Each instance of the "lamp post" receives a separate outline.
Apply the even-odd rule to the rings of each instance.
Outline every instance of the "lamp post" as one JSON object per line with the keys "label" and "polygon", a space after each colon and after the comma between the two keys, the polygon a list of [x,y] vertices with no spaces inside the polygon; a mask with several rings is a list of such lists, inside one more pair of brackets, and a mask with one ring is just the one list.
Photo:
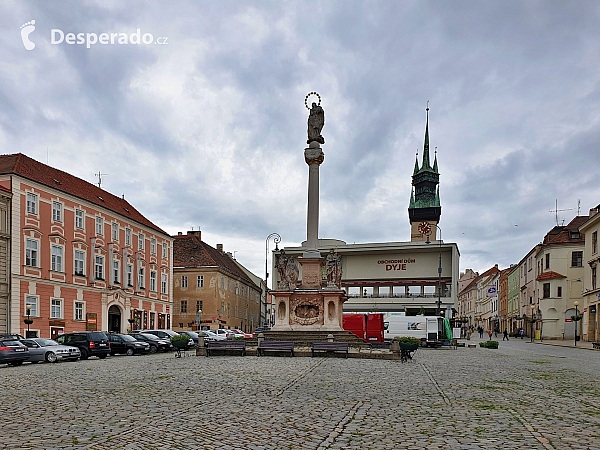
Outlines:
{"label": "lamp post", "polygon": [[31,308],[33,307],[29,304],[27,304],[26,307],[26,313],[27,317],[24,321],[25,324],[27,324],[27,328],[26,337],[29,338],[30,336],[30,324],[34,323],[33,322],[30,317],[31,313]]}
{"label": "lamp post", "polygon": [[201,318],[202,310],[200,309],[198,309],[196,316],[196,330],[200,330],[201,326]]}
{"label": "lamp post", "polygon": [[267,326],[267,303],[268,287],[267,285],[269,273],[268,272],[268,251],[269,241],[272,237],[275,244],[276,244],[275,251],[278,251],[278,245],[281,241],[281,237],[279,234],[274,232],[267,236],[266,240],[265,255],[265,275],[264,298],[264,322],[263,326]]}
{"label": "lamp post", "polygon": [[534,311],[536,307],[532,304],[531,306],[530,304],[531,312],[531,319],[530,321],[531,325],[530,330],[531,328],[531,342],[533,342],[533,325],[535,320],[534,317]]}
{"label": "lamp post", "polygon": [[[436,312],[436,316],[440,317],[441,313],[441,286],[442,264],[442,250],[441,246],[442,242],[442,229],[435,223],[436,228],[439,230],[440,234],[438,241],[439,243],[439,255],[438,278],[438,298]],[[431,242],[428,234],[426,244],[430,244]]]}
{"label": "lamp post", "polygon": [[574,339],[575,339],[574,343],[575,347],[577,345],[578,335],[577,337],[578,319],[578,311],[579,301],[574,301],[574,305],[576,308],[576,312],[574,320],[575,324],[575,335]]}

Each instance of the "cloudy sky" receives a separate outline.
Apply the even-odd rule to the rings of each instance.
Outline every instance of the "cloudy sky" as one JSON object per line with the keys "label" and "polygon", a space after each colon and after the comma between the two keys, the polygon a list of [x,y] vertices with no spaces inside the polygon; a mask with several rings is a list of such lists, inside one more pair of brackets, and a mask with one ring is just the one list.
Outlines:
{"label": "cloudy sky", "polygon": [[[497,263],[502,268],[519,261],[555,224],[554,207],[557,198],[560,222],[569,222],[576,214],[579,199],[582,215],[600,202],[600,185],[597,181],[600,132],[600,4],[596,2],[479,1],[262,1],[258,2],[34,1],[19,0],[0,3],[0,147],[3,153],[21,152],[93,183],[101,170],[105,189],[126,199],[156,224],[170,233],[200,228],[207,244],[221,243],[258,276],[264,273],[265,237],[278,231],[285,245],[297,245],[306,238],[307,167],[303,158],[306,136],[305,94],[318,90],[326,113],[324,163],[321,167],[321,204],[320,237],[341,239],[349,243],[404,241],[411,239],[407,211],[416,150],[423,148],[426,103],[429,99],[431,149],[438,147],[443,240],[459,244],[462,267],[482,271]],[[52,28],[67,33],[151,33],[154,44],[52,44]],[[36,46],[26,51],[22,33]],[[34,19],[34,28],[20,29]]]}

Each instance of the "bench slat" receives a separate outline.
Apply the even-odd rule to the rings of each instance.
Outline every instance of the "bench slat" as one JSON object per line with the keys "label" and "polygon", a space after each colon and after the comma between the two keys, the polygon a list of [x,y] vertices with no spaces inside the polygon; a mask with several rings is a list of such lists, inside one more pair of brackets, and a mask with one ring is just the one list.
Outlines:
{"label": "bench slat", "polygon": [[294,341],[263,341],[258,345],[257,357],[264,353],[265,350],[280,351],[290,351],[291,356],[294,356]]}
{"label": "bench slat", "polygon": [[245,356],[246,342],[242,340],[224,340],[222,341],[206,341],[206,346],[207,350],[206,355],[210,357],[211,350],[239,350],[242,352],[242,356]]}
{"label": "bench slat", "polygon": [[348,356],[348,349],[349,347],[347,342],[313,342],[311,350],[312,357],[315,351],[342,351],[346,353],[346,359]]}

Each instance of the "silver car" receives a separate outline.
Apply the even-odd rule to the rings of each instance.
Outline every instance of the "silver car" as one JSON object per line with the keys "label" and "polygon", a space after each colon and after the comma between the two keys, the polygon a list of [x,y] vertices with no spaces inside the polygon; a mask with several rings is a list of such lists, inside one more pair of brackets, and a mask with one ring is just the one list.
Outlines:
{"label": "silver car", "polygon": [[70,346],[62,345],[52,339],[38,338],[29,338],[21,340],[24,345],[28,347],[30,357],[28,361],[31,362],[35,362],[44,361],[52,363],[64,360],[71,361],[75,361],[80,358],[81,354],[79,348]]}

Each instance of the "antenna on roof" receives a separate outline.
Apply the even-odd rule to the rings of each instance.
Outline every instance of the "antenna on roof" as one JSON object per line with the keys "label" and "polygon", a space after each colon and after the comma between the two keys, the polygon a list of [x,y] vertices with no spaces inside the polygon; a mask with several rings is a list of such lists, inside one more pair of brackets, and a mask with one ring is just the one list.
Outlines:
{"label": "antenna on roof", "polygon": [[577,216],[581,215],[580,214],[580,199],[578,199],[577,204],[578,202],[577,211]]}
{"label": "antenna on roof", "polygon": [[[559,225],[558,220],[558,212],[564,211],[568,211],[572,210],[572,208],[564,209],[560,209],[559,211],[557,204],[557,199],[555,199],[555,210],[549,210],[550,213],[555,213],[555,217],[556,225],[557,227]],[[564,223],[564,220],[563,221]]]}
{"label": "antenna on roof", "polygon": [[98,177],[98,187],[101,188],[102,178],[102,176],[107,176],[108,174],[103,173],[102,174],[101,171],[94,175]]}

